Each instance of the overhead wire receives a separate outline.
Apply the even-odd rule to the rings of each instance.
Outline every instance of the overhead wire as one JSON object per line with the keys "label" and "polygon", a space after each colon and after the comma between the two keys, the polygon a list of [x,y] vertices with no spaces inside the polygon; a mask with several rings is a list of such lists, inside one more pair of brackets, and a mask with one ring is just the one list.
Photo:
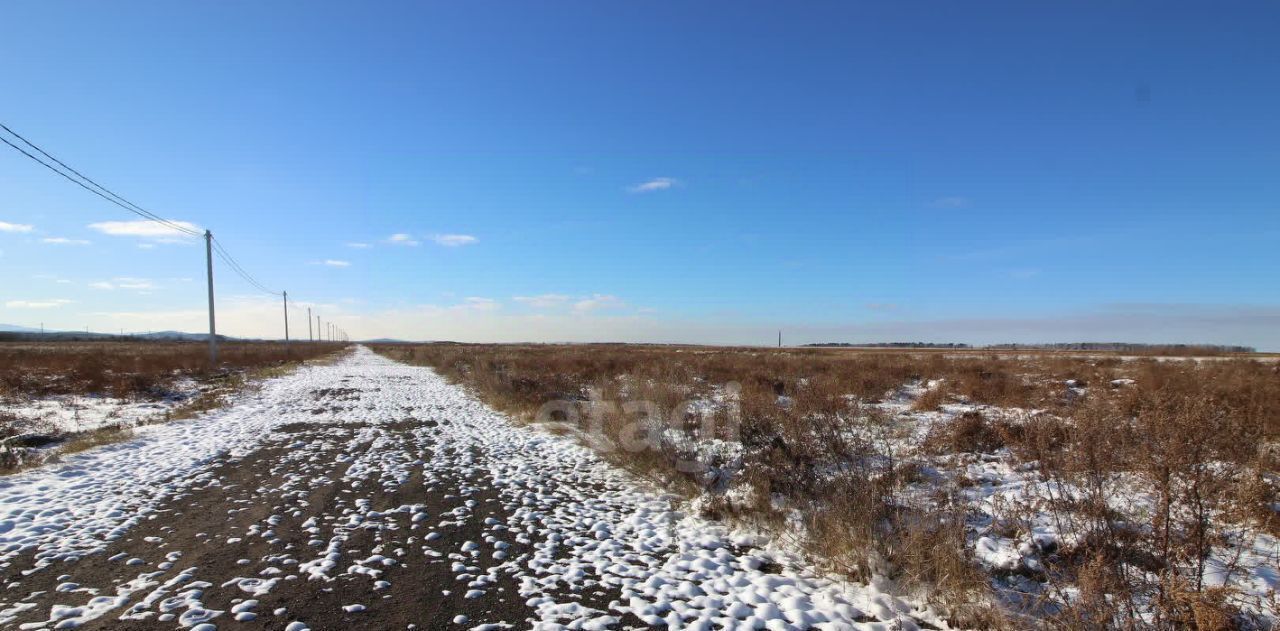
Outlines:
{"label": "overhead wire", "polygon": [[[66,170],[64,171],[28,151],[0,134],[0,141],[27,157],[71,182],[111,203],[143,218],[183,234],[199,237],[205,235],[187,225],[169,220],[143,208],[107,188],[65,163],[1,122],[0,127],[29,147]],[[271,290],[255,278],[235,259],[221,242],[210,235],[212,248],[220,258],[239,276],[256,289],[272,296],[282,296],[284,292]]]}
{"label": "overhead wire", "polygon": [[[80,181],[47,163],[1,136],[0,139],[13,148],[65,178],[114,204],[150,220],[182,233],[192,236],[200,236],[200,232],[162,217],[143,208],[108,189],[57,158],[1,122],[0,127],[33,149],[85,181]],[[87,182],[98,190],[83,183]]]}
{"label": "overhead wire", "polygon": [[214,249],[219,256],[234,271],[247,282],[259,290],[270,295],[277,296],[281,296],[283,292],[271,290],[257,280],[242,267],[226,249],[215,236],[212,240]]}

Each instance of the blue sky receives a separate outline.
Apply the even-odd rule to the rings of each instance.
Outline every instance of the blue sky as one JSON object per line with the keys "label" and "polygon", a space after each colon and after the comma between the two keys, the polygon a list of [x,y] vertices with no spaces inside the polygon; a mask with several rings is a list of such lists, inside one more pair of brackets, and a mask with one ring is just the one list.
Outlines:
{"label": "blue sky", "polygon": [[[19,2],[6,4],[6,36],[0,43],[0,120],[101,183],[163,216],[209,228],[260,281],[343,323],[354,335],[481,340],[605,340],[767,343],[781,327],[791,342],[919,339],[968,342],[1102,340],[1221,342],[1280,348],[1280,176],[1279,6],[1274,3],[711,3],[648,2],[307,3]],[[0,145],[0,323],[103,330],[202,329],[204,253],[199,245],[95,224],[136,219]],[[222,330],[241,335],[279,336],[279,305],[221,268],[218,277]]]}

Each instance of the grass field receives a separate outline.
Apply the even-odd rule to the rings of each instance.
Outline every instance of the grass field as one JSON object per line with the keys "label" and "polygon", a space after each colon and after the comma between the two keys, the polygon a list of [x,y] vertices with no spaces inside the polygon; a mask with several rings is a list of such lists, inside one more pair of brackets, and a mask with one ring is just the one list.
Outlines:
{"label": "grass field", "polygon": [[770,349],[600,345],[429,345],[377,345],[385,356],[434,367],[499,409],[576,434],[613,461],[691,499],[703,513],[762,527],[789,537],[823,566],[856,578],[889,577],[902,589],[922,594],[962,625],[1017,627],[1048,622],[1062,628],[1254,628],[1275,624],[1280,556],[1280,366],[1271,361],[1217,353],[1210,362],[1104,353]]}
{"label": "grass field", "polygon": [[315,343],[236,342],[220,344],[218,365],[209,365],[207,344],[198,342],[147,342],[106,340],[63,342],[0,342],[0,445],[0,470],[15,468],[47,453],[39,448],[55,444],[63,450],[81,448],[118,439],[136,425],[188,415],[215,406],[254,377],[337,352],[342,345]]}

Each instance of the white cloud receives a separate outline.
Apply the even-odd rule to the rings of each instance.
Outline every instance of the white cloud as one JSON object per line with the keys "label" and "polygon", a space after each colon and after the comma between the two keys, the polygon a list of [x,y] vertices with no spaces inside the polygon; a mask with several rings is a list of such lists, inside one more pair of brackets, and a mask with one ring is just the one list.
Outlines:
{"label": "white cloud", "polygon": [[390,236],[386,241],[392,245],[415,246],[420,245],[420,242],[414,239],[411,234],[403,233],[397,233]]}
{"label": "white cloud", "polygon": [[130,277],[117,277],[113,279],[118,287],[123,289],[144,290],[156,289],[158,287],[150,279]]}
{"label": "white cloud", "polygon": [[483,311],[490,311],[495,310],[500,307],[500,303],[494,299],[481,297],[466,297],[462,306],[468,308]]}
{"label": "white cloud", "polygon": [[90,241],[81,239],[73,239],[62,237],[49,237],[41,239],[42,243],[58,245],[86,245],[90,244]]}
{"label": "white cloud", "polygon": [[34,226],[27,224],[18,224],[0,221],[0,232],[19,233],[28,233],[34,231]]}
{"label": "white cloud", "polygon": [[[142,238],[153,241],[167,243],[184,242],[192,236],[173,227],[149,220],[139,220],[135,221],[111,221],[89,224],[89,228],[107,235]],[[170,221],[172,225],[196,232],[202,232],[201,228],[191,223],[183,221]]]}
{"label": "white cloud", "polygon": [[370,243],[358,242],[349,242],[345,244],[348,248],[362,249],[366,249],[371,247]]}
{"label": "white cloud", "polygon": [[471,235],[459,234],[438,234],[430,237],[436,244],[447,247],[456,247],[474,244],[478,242],[477,238]]}
{"label": "white cloud", "polygon": [[573,304],[573,309],[578,312],[587,312],[605,309],[615,309],[625,306],[624,302],[616,296],[603,294],[595,294],[590,297],[581,300]]}
{"label": "white cloud", "polygon": [[88,284],[91,288],[104,290],[125,289],[130,290],[147,291],[159,288],[152,280],[143,278],[129,277],[115,277],[110,282],[106,281],[99,281]]}
{"label": "white cloud", "polygon": [[54,308],[74,302],[66,299],[51,299],[49,300],[38,300],[34,301],[22,300],[11,300],[5,302],[5,306],[9,308],[30,309],[37,309]]}
{"label": "white cloud", "polygon": [[627,190],[632,193],[644,193],[668,190],[681,184],[677,179],[668,177],[658,177],[639,184],[631,186]]}
{"label": "white cloud", "polygon": [[518,303],[526,305],[533,308],[546,309],[555,308],[564,305],[570,300],[570,296],[559,294],[543,294],[534,296],[516,296],[511,299]]}
{"label": "white cloud", "polygon": [[320,263],[326,266],[343,268],[351,266],[350,262],[343,260],[326,259]]}

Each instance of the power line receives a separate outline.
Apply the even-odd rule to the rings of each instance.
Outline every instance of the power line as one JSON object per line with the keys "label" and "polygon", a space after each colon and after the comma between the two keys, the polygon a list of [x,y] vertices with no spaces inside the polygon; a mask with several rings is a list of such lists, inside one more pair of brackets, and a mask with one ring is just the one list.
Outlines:
{"label": "power line", "polygon": [[199,232],[195,230],[163,218],[139,206],[108,189],[60,160],[2,123],[0,127],[33,149],[87,182],[101,191],[97,190],[70,176],[35,156],[1,136],[0,139],[13,148],[65,178],[114,204],[150,220],[180,232],[193,236],[200,236]]}
{"label": "power line", "polygon": [[243,268],[230,254],[216,237],[213,240],[215,250],[220,257],[240,276],[247,282],[259,290],[270,295],[276,296],[280,296],[282,292],[271,290],[258,281]]}
{"label": "power line", "polygon": [[289,337],[288,328],[289,307],[286,293],[269,289],[245,270],[223,245],[213,237],[210,231],[201,232],[193,227],[166,219],[141,207],[107,188],[65,163],[0,122],[0,128],[63,169],[61,169],[33,154],[0,134],[0,141],[32,160],[82,188],[121,208],[179,233],[198,237],[203,236],[206,241],[206,258],[208,285],[210,361],[216,364],[217,354],[217,339],[215,323],[214,294],[212,256],[215,252],[227,265],[230,269],[255,288],[269,295],[284,297],[285,333],[286,343]]}
{"label": "power line", "polygon": [[107,201],[141,216],[147,219],[194,236],[200,235],[181,226],[170,225],[165,222],[143,214],[89,186],[47,163],[11,142],[6,138],[0,135],[0,142],[3,142],[38,163],[71,182],[100,197]]}

